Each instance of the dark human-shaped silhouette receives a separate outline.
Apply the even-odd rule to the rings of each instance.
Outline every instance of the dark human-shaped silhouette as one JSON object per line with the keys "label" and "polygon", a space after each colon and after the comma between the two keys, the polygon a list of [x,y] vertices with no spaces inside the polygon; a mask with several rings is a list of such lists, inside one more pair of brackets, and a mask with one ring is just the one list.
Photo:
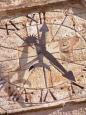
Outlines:
{"label": "dark human-shaped silhouette", "polygon": [[[27,37],[23,39],[21,36],[20,38],[25,42],[23,43],[28,45],[26,46],[30,46],[32,47],[34,45],[36,49],[37,55],[37,56],[36,58],[29,62],[27,62],[27,57],[28,57],[26,54],[26,59],[23,61],[25,61],[24,63],[26,64],[22,64],[22,59],[19,60],[20,66],[21,67],[17,68],[18,72],[20,68],[21,69],[27,67],[27,70],[29,67],[29,71],[31,71],[35,69],[33,68],[39,67],[43,67],[43,69],[45,81],[46,88],[47,88],[47,84],[45,72],[45,68],[49,70],[50,71],[51,71],[50,67],[46,64],[43,62],[43,57],[46,57],[50,62],[63,76],[64,77],[71,81],[71,84],[75,85],[81,88],[82,90],[83,88],[83,87],[76,83],[75,78],[75,76],[74,76],[72,71],[68,71],[63,67],[61,63],[59,63],[59,62],[52,54],[47,51],[46,46],[46,34],[49,30],[45,21],[44,21],[40,30],[37,31],[40,31],[41,35],[41,36],[38,37],[38,38],[32,35]],[[23,52],[28,52],[28,47],[24,47]],[[52,93],[53,92],[49,91],[52,95],[53,99],[56,100],[56,99]],[[22,73],[22,77],[24,76],[25,72],[24,70]],[[22,53],[21,58],[24,56],[24,53]],[[16,27],[16,26],[12,24],[12,25]],[[1,82],[2,84],[2,80],[0,80]],[[48,91],[46,94],[47,96]],[[20,75],[19,77],[21,77]],[[36,62],[37,61],[39,62]],[[46,101],[46,98],[45,99]]]}
{"label": "dark human-shaped silhouette", "polygon": [[[37,53],[37,58],[39,61],[40,62],[36,63],[30,67],[30,71],[32,67],[34,68],[39,66],[43,67],[41,66],[45,67],[44,66],[48,69],[50,70],[50,69],[47,65],[43,63],[43,56],[45,56],[50,62],[50,64],[51,62],[53,66],[62,73],[63,77],[65,77],[70,80],[72,84],[78,86],[83,89],[83,87],[77,84],[75,80],[75,78],[72,71],[68,71],[62,66],[63,65],[58,62],[60,61],[56,61],[58,60],[53,56],[52,55],[52,54],[47,51],[46,48],[46,39],[45,35],[46,37],[46,32],[48,32],[49,31],[47,26],[46,23],[47,22],[44,22],[40,30],[42,32],[41,37],[37,39],[32,36],[30,36],[24,41],[28,44],[30,44],[31,43],[35,45]],[[39,43],[36,41],[39,40]],[[28,62],[27,64],[29,64]]]}

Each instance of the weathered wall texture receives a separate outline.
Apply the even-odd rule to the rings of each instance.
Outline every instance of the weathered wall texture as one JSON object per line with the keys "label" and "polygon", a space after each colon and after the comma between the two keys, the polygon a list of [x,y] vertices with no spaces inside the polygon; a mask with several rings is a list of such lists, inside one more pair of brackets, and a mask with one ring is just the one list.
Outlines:
{"label": "weathered wall texture", "polygon": [[86,115],[86,103],[81,104],[83,103],[79,104],[69,104],[61,108],[53,108],[42,110],[35,111],[29,112],[23,112],[19,114],[18,113],[13,115],[29,115],[27,114],[34,115]]}
{"label": "weathered wall texture", "polygon": [[[37,89],[42,88],[46,88],[44,79],[43,70],[42,68],[36,68],[33,72],[32,74],[27,70],[28,66],[23,67],[24,65],[32,60],[36,57],[37,53],[34,47],[35,46],[31,47],[25,46],[27,47],[20,47],[25,44],[24,43],[18,35],[19,35],[23,38],[24,38],[31,35],[37,36],[37,28],[33,21],[31,22],[31,19],[27,19],[25,16],[17,18],[14,19],[13,17],[16,16],[17,11],[18,11],[19,15],[22,14],[23,16],[25,11],[27,15],[27,9],[25,9],[23,13],[23,8],[21,8],[21,6],[25,3],[25,7],[29,1],[26,0],[19,0],[15,2],[15,0],[9,0],[9,2],[3,1],[4,2],[4,6],[6,9],[3,9],[3,4],[1,5],[2,7],[1,16],[5,18],[10,15],[10,17],[12,13],[12,9],[14,12],[13,13],[14,16],[9,19],[5,19],[0,21],[0,27],[2,28],[6,28],[6,24],[8,24],[10,31],[8,33],[6,29],[0,29],[0,76],[3,76],[7,78],[5,79],[17,85],[17,81],[19,86],[22,86],[22,82],[23,84],[26,79],[28,81],[25,87],[34,88],[36,89],[29,90],[27,89],[28,94],[32,93],[28,97],[30,103],[30,96],[31,96],[31,99],[32,103],[36,103],[39,104],[39,99],[41,94],[41,90],[37,90]],[[73,70],[74,74],[76,77],[77,82],[81,84],[85,87],[86,85],[86,71],[81,71],[85,68],[84,67],[80,65],[86,65],[86,30],[86,9],[81,5],[77,3],[72,2],[72,3],[65,4],[63,8],[63,4],[56,5],[52,5],[47,8],[43,7],[42,11],[46,11],[46,22],[49,31],[47,32],[46,37],[47,41],[46,46],[49,52],[59,60],[64,65],[67,70]],[[52,72],[50,73],[49,69],[47,70],[46,68],[47,84],[48,87],[52,87],[52,82],[53,80],[53,85],[57,87],[56,88],[51,90],[57,98],[56,102],[60,101],[60,103],[64,103],[63,99],[69,101],[71,100],[75,101],[78,97],[80,102],[83,98],[85,102],[86,100],[86,89],[82,90],[74,86],[75,95],[74,93],[72,96],[72,92],[69,89],[70,85],[68,80],[62,77],[62,76],[58,71],[54,69],[47,59],[43,58],[43,60],[46,64],[50,65]],[[59,109],[55,107],[53,110],[53,108],[45,110],[41,109],[40,110],[40,111],[33,112],[35,111],[28,113],[32,115],[38,114],[36,115],[85,115],[86,113],[86,103],[81,103],[83,104],[69,104],[65,106],[63,105],[64,107]],[[26,110],[27,106],[31,106],[35,109],[35,107],[30,104],[26,103],[27,104],[18,103],[11,101],[10,102],[11,98],[9,100],[9,90],[7,89],[9,85],[7,83],[3,89],[5,89],[5,93],[2,89],[0,95],[0,106],[9,113],[9,112],[13,112],[18,110],[21,111]],[[50,42],[58,29],[60,24],[61,24],[65,17],[66,11],[70,12],[69,13],[64,25],[55,37],[55,41]],[[44,25],[40,24],[39,13],[36,13],[34,19],[38,21],[39,27],[38,25],[39,30]],[[29,5],[35,5],[39,3],[39,5],[44,5],[46,1],[47,0],[44,0],[41,2],[37,1],[30,1],[32,4]],[[13,21],[20,30],[15,29],[9,22],[10,19]],[[53,99],[51,95],[49,94],[47,99],[46,102],[50,101],[52,106]],[[73,22],[75,22],[76,29],[81,33],[77,34],[75,31],[70,29],[70,28],[74,28],[74,26]],[[19,5],[20,11],[13,9],[15,5],[17,9]],[[11,6],[7,12],[7,14],[6,11],[9,3]],[[23,112],[18,115],[27,115],[29,114],[27,113],[23,113]],[[47,89],[43,89],[44,96],[46,93]],[[42,38],[42,33],[40,30],[39,34]],[[64,54],[67,50],[72,51]],[[37,108],[41,106],[42,109],[42,102]],[[29,16],[34,16],[30,12]],[[33,8],[31,8],[35,11],[38,10]],[[26,96],[24,94],[21,99]],[[30,22],[33,25],[31,26],[30,27]],[[11,31],[11,29],[13,29],[16,31]],[[70,63],[70,62],[74,62],[75,64]],[[14,92],[16,88],[17,87],[14,87]],[[6,13],[6,15],[2,13],[2,12]],[[42,15],[42,20],[43,18],[43,13]],[[47,107],[49,106],[47,103]],[[49,1],[52,2],[52,0]],[[49,7],[49,12],[48,10]],[[83,38],[84,35],[84,40]],[[52,79],[51,77],[52,74]],[[12,87],[13,89],[13,84]]]}
{"label": "weathered wall texture", "polygon": [[40,11],[41,9],[41,11],[45,10],[45,5],[48,6],[52,4],[54,4],[54,7],[57,3],[57,5],[60,4],[58,5],[63,4],[64,6],[64,3],[67,4],[69,3],[66,1],[73,2],[71,3],[79,2],[85,6],[85,0],[3,0],[5,1],[0,1],[0,15],[3,19],[4,18],[10,17],[16,15],[14,16],[24,15],[33,11]]}

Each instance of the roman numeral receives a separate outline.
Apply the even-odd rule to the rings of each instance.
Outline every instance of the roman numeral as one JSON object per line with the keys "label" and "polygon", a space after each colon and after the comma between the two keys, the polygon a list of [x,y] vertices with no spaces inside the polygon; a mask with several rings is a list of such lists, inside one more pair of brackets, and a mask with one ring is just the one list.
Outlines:
{"label": "roman numeral", "polygon": [[46,102],[47,97],[48,93],[50,94],[53,99],[54,100],[58,100],[56,98],[50,89],[48,89],[43,99],[43,88],[41,91],[40,102]]}
{"label": "roman numeral", "polygon": [[[43,12],[39,12],[38,14],[39,16],[39,23],[42,24],[43,22],[43,20],[44,22],[46,18],[45,17],[45,12],[41,13]],[[35,20],[35,18],[36,14],[33,14],[31,18],[29,15],[27,16],[26,17],[32,20],[30,20],[30,25],[31,25],[33,21],[37,23],[38,23],[38,21]],[[42,15],[43,13],[43,17]]]}

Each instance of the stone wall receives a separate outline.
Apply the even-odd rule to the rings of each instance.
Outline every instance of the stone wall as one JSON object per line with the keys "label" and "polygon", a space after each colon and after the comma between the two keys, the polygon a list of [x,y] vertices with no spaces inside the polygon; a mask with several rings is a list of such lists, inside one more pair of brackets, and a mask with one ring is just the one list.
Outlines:
{"label": "stone wall", "polygon": [[3,0],[5,1],[0,1],[0,16],[3,18],[5,18],[13,16],[25,15],[25,14],[35,11],[39,11],[44,9],[46,9],[42,7],[44,6],[45,7],[45,5],[49,5],[48,6],[52,4],[56,5],[57,4],[58,5],[63,4],[64,6],[64,2],[65,4],[69,4],[65,2],[71,2],[73,3],[81,1],[79,0],[72,0],[74,1],[70,0],[48,0],[50,1],[44,0],[15,0],[17,1],[13,0]]}
{"label": "stone wall", "polygon": [[82,103],[80,104],[68,104],[61,108],[56,108],[58,107],[48,109],[35,111],[29,112],[24,112],[17,114],[19,113],[13,115],[28,115],[28,113],[31,115],[86,115],[86,103]]}
{"label": "stone wall", "polygon": [[[10,2],[3,1],[3,5],[1,1],[2,7],[2,8],[0,12],[1,16],[1,18],[4,18],[4,20],[1,20],[0,26],[4,29],[6,22],[12,30],[13,26],[9,24],[9,20],[15,16],[20,16],[30,13],[30,16],[32,16],[31,12],[35,11],[34,12],[38,11],[38,9],[41,9],[41,11],[46,11],[46,21],[48,24],[48,22],[52,23],[54,22],[58,23],[59,21],[60,25],[65,16],[64,12],[68,7],[70,12],[68,17],[65,23],[65,25],[73,27],[73,24],[72,20],[71,13],[74,15],[76,23],[76,27],[80,30],[84,28],[85,30],[86,26],[86,9],[84,8],[79,4],[75,3],[74,5],[75,1],[72,1],[72,3],[67,2],[65,3],[60,0],[58,0],[62,3],[58,3],[50,5],[49,4],[53,2],[59,2],[51,0],[49,1],[44,0],[40,2],[41,1],[30,1],[32,4],[29,5],[27,0],[16,0],[16,2],[13,0],[8,1]],[[35,53],[30,47],[30,50],[27,46],[25,49],[20,47],[20,49],[18,46],[23,44],[23,41],[19,38],[20,37],[15,35],[15,32],[9,32],[9,35],[7,35],[7,31],[3,29],[3,30],[0,31],[0,45],[4,45],[4,48],[0,48],[0,72],[1,76],[7,76],[7,79],[14,80],[10,82],[14,82],[17,77],[22,76],[23,76],[23,80],[28,78],[29,72],[27,71],[25,72],[21,71],[15,72],[17,73],[11,71],[15,71],[18,67],[23,65],[28,61],[29,61],[34,58],[26,59],[28,60],[20,58],[26,58],[31,55],[35,55],[36,51]],[[23,105],[19,103],[9,101],[8,98],[3,98],[8,100],[4,103],[2,98],[0,98],[0,104],[5,111],[5,114],[14,114],[12,113],[13,111],[15,115],[28,115],[29,112],[32,115],[36,115],[34,114],[41,115],[85,115],[86,111],[86,104],[84,103],[80,104],[76,104],[71,102],[71,104],[62,104],[61,108],[59,110],[57,106],[58,105],[53,105],[51,102],[52,107],[49,109],[50,103],[45,106],[42,104],[38,106],[33,106],[29,104],[28,105],[33,107],[28,107],[27,108],[27,104]],[[76,95],[71,95],[70,95],[72,91],[68,91],[69,82],[67,81],[63,77],[59,76],[57,70],[53,69],[53,76],[54,86],[59,81],[63,81],[61,82],[62,84],[65,80],[68,84],[64,86],[64,84],[58,87],[57,88],[55,93],[57,98],[57,102],[58,104],[58,100],[62,99],[66,96],[68,96],[67,100],[70,101],[71,96],[75,99],[76,98],[80,98],[79,102],[80,101],[86,96],[86,90],[82,91],[79,89],[75,87],[74,88],[76,92]],[[81,37],[77,38],[72,35],[75,35],[75,31],[71,31],[70,29],[66,28],[67,29],[63,28],[62,29],[56,37],[57,38],[62,37],[62,38],[66,37],[66,34],[73,37],[70,41],[68,37],[68,39],[66,44],[66,46],[68,42],[71,46],[71,49],[73,49],[72,44],[74,45],[74,48],[81,48],[80,52],[74,52],[76,57],[74,57],[75,61],[79,58],[79,61],[83,59],[84,61],[81,63],[86,64],[86,45],[84,41],[85,40],[81,40]],[[26,17],[21,17],[14,19],[13,18],[14,23],[16,22],[18,27],[20,28],[27,27],[18,31],[17,32],[24,38],[31,35],[36,34],[36,28],[34,27],[29,28],[29,27],[28,23],[30,23],[30,19],[27,23],[27,21]],[[39,88],[41,87],[45,87],[45,83],[43,82],[44,78],[40,77],[41,75],[42,77],[42,72],[38,78],[34,76],[38,74],[34,73],[31,79],[29,79],[32,84],[32,86],[28,86],[33,88],[37,87]],[[47,24],[48,26],[49,30],[48,40],[52,40],[51,39],[55,33],[58,27],[53,24],[53,26],[51,26]],[[85,85],[86,83],[86,74],[84,71],[84,78],[80,75],[82,74],[81,72],[78,76],[80,77],[76,80],[83,85]],[[55,54],[55,56],[62,58],[62,60],[67,59],[66,57],[69,56],[61,52],[59,54],[61,53],[61,55]],[[39,95],[36,95],[36,91],[35,92],[32,100],[33,102],[38,101],[40,100],[36,100],[40,97],[37,97],[41,95],[39,91],[37,92]],[[62,50],[64,49],[65,39],[63,45],[61,40],[61,45],[58,44],[59,48],[57,48],[53,51],[58,51],[58,49]],[[52,42],[49,48],[47,44],[48,50],[52,52],[53,47],[56,45]],[[49,73],[47,70],[47,74],[48,86],[51,86],[51,79],[49,79]],[[68,67],[68,70],[72,68],[71,65],[73,64],[71,64],[67,66],[67,62],[64,67]],[[74,69],[76,76],[78,71],[79,70],[75,71],[78,67],[74,65]],[[86,40],[86,36],[85,31],[82,31],[81,35],[83,35]],[[39,24],[38,12],[35,18],[36,19],[37,19]],[[10,62],[7,61],[8,59],[15,59]],[[3,90],[1,94],[0,92],[0,97],[3,97]],[[53,12],[55,13],[52,14],[52,10],[59,12],[57,13]],[[28,52],[23,54],[20,52],[24,51]],[[49,98],[52,102],[52,100],[49,94],[48,100]],[[16,111],[20,111],[20,113],[15,113]],[[9,45],[10,49],[6,49]],[[40,5],[44,7],[39,7]],[[20,23],[18,25],[18,22],[22,22]],[[18,59],[15,61],[16,57]],[[5,94],[7,96],[7,91]],[[28,11],[26,10],[31,10],[32,11]],[[9,19],[6,17],[10,17]],[[39,73],[40,73],[39,69],[38,72]],[[61,101],[61,103],[63,102],[65,101]],[[14,48],[15,50],[11,49]],[[80,69],[82,68],[78,66],[80,68]],[[11,72],[9,72],[10,69]],[[9,6],[7,5],[10,4]],[[45,6],[46,3],[46,8]],[[65,5],[64,7],[62,6]],[[78,46],[77,44],[78,41]],[[56,93],[59,92],[61,93]],[[85,99],[84,102],[86,101]]]}

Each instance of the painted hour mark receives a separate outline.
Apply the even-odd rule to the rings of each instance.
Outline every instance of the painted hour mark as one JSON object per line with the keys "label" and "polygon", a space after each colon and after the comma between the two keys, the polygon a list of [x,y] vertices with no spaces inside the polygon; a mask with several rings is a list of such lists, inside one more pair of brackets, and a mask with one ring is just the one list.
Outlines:
{"label": "painted hour mark", "polygon": [[39,11],[39,16],[40,24],[42,24],[42,22],[41,13]]}
{"label": "painted hour mark", "polygon": [[75,94],[75,93],[72,83],[71,85],[71,89],[73,94]]}
{"label": "painted hour mark", "polygon": [[34,13],[30,22],[30,26],[31,25],[33,20],[35,16],[35,15]]}
{"label": "painted hour mark", "polygon": [[31,18],[28,14],[26,17],[30,19],[31,19],[30,24],[31,25],[33,21],[37,23],[39,23],[34,19],[35,15],[34,13]]}
{"label": "painted hour mark", "polygon": [[43,101],[45,102],[48,94],[48,89],[47,91]]}
{"label": "painted hour mark", "polygon": [[8,87],[8,95],[10,98],[13,94],[13,91],[11,91],[11,87],[9,85]]}
{"label": "painted hour mark", "polygon": [[42,101],[43,89],[41,91],[40,102],[42,102]]}
{"label": "painted hour mark", "polygon": [[[42,24],[44,20],[44,23],[46,19],[45,16],[45,12],[41,13],[42,12],[39,12],[39,16],[40,24]],[[42,15],[40,14],[43,14],[43,21],[42,19]]]}
{"label": "painted hour mark", "polygon": [[[38,14],[39,20],[39,22],[41,25],[44,19],[45,22],[45,12],[41,13],[43,12],[39,12]],[[30,19],[31,19],[30,22],[30,27],[33,21],[34,22],[38,23],[38,21],[35,20],[35,18],[36,14],[33,14],[32,17],[28,15],[29,16],[25,16]],[[43,13],[43,16],[42,15]],[[42,19],[43,17],[43,20]]]}
{"label": "painted hour mark", "polygon": [[54,100],[57,100],[53,93],[52,93],[50,89],[49,90],[49,91]]}
{"label": "painted hour mark", "polygon": [[43,17],[45,23],[46,17],[45,16],[45,12],[43,12]]}
{"label": "painted hour mark", "polygon": [[25,90],[25,102],[28,102],[28,99],[26,89]]}
{"label": "painted hour mark", "polygon": [[7,23],[5,24],[7,35],[9,35],[9,32]]}
{"label": "painted hour mark", "polygon": [[11,21],[9,21],[12,26],[17,30],[21,30]]}
{"label": "painted hour mark", "polygon": [[53,99],[54,100],[58,100],[56,98],[50,89],[48,89],[44,97],[44,100],[43,97],[43,88],[41,91],[40,102],[46,102],[46,100],[49,93]]}

